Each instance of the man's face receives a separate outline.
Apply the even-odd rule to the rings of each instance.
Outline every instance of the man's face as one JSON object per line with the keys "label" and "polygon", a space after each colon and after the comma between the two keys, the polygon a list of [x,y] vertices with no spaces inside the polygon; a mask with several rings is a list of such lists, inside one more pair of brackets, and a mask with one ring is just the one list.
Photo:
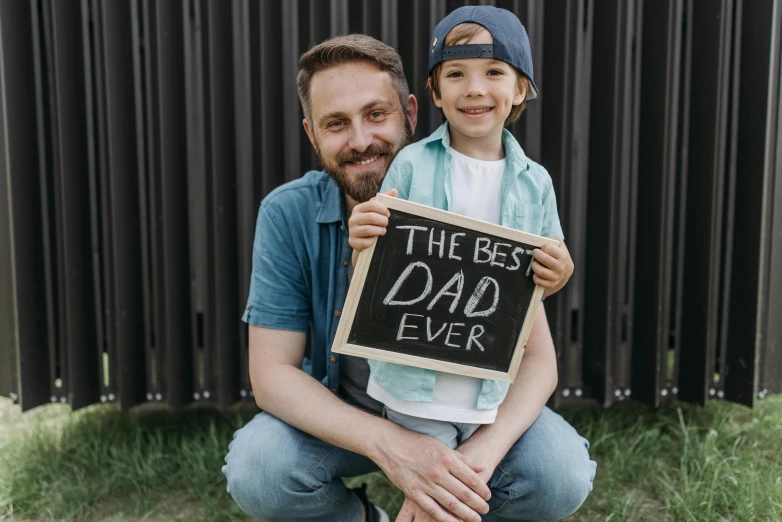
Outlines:
{"label": "man's face", "polygon": [[[349,198],[356,202],[363,202],[373,197],[378,191],[393,158],[412,138],[413,128],[395,90],[389,74],[366,62],[354,62],[333,67],[315,74],[310,84],[310,99],[312,126],[304,119],[304,126],[323,167]],[[407,113],[416,110],[414,97]]]}

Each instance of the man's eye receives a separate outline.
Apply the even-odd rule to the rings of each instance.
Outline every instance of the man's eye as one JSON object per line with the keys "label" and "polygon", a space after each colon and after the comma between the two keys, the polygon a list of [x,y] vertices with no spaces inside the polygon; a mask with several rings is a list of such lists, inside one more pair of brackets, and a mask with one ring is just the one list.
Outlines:
{"label": "man's eye", "polygon": [[381,111],[375,111],[370,114],[370,117],[374,119],[377,119],[383,116],[385,114]]}
{"label": "man's eye", "polygon": [[344,122],[342,121],[336,121],[329,123],[327,126],[327,128],[336,128],[344,125]]}

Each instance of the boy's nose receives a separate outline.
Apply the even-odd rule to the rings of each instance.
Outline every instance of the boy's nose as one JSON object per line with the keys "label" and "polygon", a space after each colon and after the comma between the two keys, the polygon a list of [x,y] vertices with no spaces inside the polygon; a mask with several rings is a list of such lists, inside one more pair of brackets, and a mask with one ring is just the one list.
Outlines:
{"label": "boy's nose", "polygon": [[485,96],[486,92],[485,86],[481,80],[473,80],[468,84],[467,89],[465,93],[466,96],[470,97]]}

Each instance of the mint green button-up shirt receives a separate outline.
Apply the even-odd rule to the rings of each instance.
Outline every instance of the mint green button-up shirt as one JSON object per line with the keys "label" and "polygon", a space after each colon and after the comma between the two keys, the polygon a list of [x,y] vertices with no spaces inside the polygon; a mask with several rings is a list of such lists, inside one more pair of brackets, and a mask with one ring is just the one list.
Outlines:
{"label": "mint green button-up shirt", "polygon": [[[564,238],[557,211],[556,201],[551,178],[543,167],[527,158],[519,144],[507,129],[503,129],[502,138],[505,154],[505,167],[501,184],[501,200],[500,225],[543,236]],[[391,165],[381,188],[382,192],[397,188],[399,198],[445,210],[450,210],[453,190],[453,182],[451,172],[451,156],[448,151],[450,137],[447,121],[427,138],[406,147],[398,154]],[[431,403],[437,371],[369,359],[372,375],[376,383],[392,395],[402,400]],[[509,387],[508,383],[483,379],[476,409],[494,409],[503,401]]]}

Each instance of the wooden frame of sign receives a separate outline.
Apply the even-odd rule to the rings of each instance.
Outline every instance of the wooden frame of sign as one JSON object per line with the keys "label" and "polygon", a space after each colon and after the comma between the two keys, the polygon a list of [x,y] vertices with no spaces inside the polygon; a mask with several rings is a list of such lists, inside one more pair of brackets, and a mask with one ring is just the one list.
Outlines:
{"label": "wooden frame of sign", "polygon": [[[508,307],[502,302],[503,309],[520,310],[524,316],[523,321],[514,321],[512,317],[499,317],[502,322],[498,329],[496,324],[492,325],[504,335],[509,333],[501,329],[506,325],[511,325],[504,330],[512,330],[507,343],[502,364],[483,364],[479,358],[484,356],[484,348],[479,335],[472,335],[478,332],[482,335],[487,329],[482,325],[474,325],[468,336],[453,332],[453,326],[464,327],[467,323],[446,323],[438,329],[435,324],[435,336],[431,333],[432,319],[422,314],[403,314],[396,339],[386,342],[383,349],[367,345],[375,343],[357,340],[361,336],[353,331],[357,314],[367,314],[373,299],[377,303],[377,294],[364,296],[365,302],[361,303],[370,269],[377,262],[373,284],[380,285],[381,277],[380,267],[399,268],[399,259],[395,260],[396,265],[382,265],[385,254],[381,254],[379,261],[374,259],[376,249],[381,242],[386,241],[390,231],[373,245],[360,253],[342,312],[332,348],[333,352],[474,377],[510,382],[515,379],[526,344],[545,289],[532,283],[530,270],[532,247],[540,247],[546,244],[557,244],[556,240],[523,232],[419,204],[380,194],[378,198],[392,213],[389,229],[396,218],[407,215],[407,226],[393,225],[404,230],[409,236],[395,236],[398,244],[400,237],[410,238],[402,241],[406,246],[406,254],[411,255],[414,248],[414,236],[421,251],[421,241],[425,241],[425,233],[429,231],[427,259],[435,258],[434,262],[443,262],[454,264],[451,260],[463,260],[467,242],[461,248],[462,256],[456,255],[455,248],[460,246],[457,240],[468,233],[453,232],[464,229],[469,233],[475,233],[473,263],[484,263],[493,270],[500,266],[514,272],[498,277],[504,277],[513,284],[525,286],[526,292],[517,292],[530,298],[528,302],[524,296],[516,301],[516,308]],[[437,359],[419,355],[412,349],[403,354],[389,345],[403,344],[398,339],[419,339],[410,335],[414,332],[424,336],[424,330],[427,342],[436,339],[449,347],[461,348],[457,351],[449,348],[451,354],[460,357],[460,361],[454,361],[452,356],[443,356],[441,350]],[[464,273],[469,263],[468,259],[436,296],[427,309],[432,310],[435,305],[446,308],[452,315],[460,303],[464,283],[467,278]],[[402,301],[391,297],[397,295],[405,281],[412,280],[410,274],[417,268],[423,269],[428,274],[423,295],[430,297],[433,279],[432,272],[424,262],[410,263],[390,291],[382,290],[386,295],[383,305],[409,305],[420,302],[424,297]],[[479,301],[487,299],[486,294],[489,283],[481,285],[487,278],[483,277],[477,285],[464,311],[466,317],[474,317],[493,313],[497,308],[501,285],[494,279],[494,309],[484,307],[483,311],[474,311]],[[386,318],[386,314],[378,314],[377,310],[391,310],[392,308],[381,308],[377,304],[374,314],[361,320],[368,323],[361,328],[371,336],[382,330],[380,323]],[[445,253],[447,241],[444,227],[441,232],[434,227],[438,224],[448,228],[451,232],[447,257]],[[466,351],[449,340],[458,336],[466,340]],[[498,239],[514,241],[516,248],[511,252],[498,252],[502,248],[515,246],[508,243],[500,243]],[[414,324],[405,322],[412,316],[423,318],[427,323]],[[515,264],[508,268],[503,261],[512,256]],[[410,225],[418,219],[432,227]],[[382,285],[386,285],[396,274],[391,274],[389,278],[382,277]],[[397,249],[389,251],[398,257],[404,255]],[[386,332],[395,330],[398,319],[391,330],[386,326]],[[439,241],[435,241],[435,232],[440,232]],[[450,307],[444,305],[452,298]],[[478,271],[484,267],[472,267]],[[447,337],[444,329],[448,326]],[[425,232],[416,236],[415,232]],[[459,290],[452,290],[455,285]],[[369,288],[370,293],[376,290]]]}

